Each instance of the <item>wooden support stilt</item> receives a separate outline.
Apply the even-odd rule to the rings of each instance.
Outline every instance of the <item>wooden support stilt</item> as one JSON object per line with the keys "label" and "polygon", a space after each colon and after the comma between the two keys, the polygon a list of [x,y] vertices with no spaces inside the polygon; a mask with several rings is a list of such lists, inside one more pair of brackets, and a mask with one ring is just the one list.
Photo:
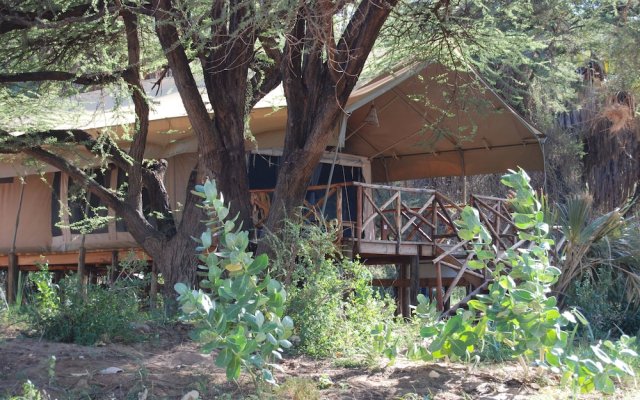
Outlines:
{"label": "wooden support stilt", "polygon": [[[449,310],[451,302],[451,297],[449,297],[444,303],[443,307],[443,311]],[[449,289],[450,287],[444,287],[445,294]],[[453,288],[452,286],[451,288]]]}
{"label": "wooden support stilt", "polygon": [[84,295],[86,295],[87,274],[86,267],[86,249],[83,245],[79,250],[78,256],[77,273],[78,284],[80,292]]}
{"label": "wooden support stilt", "polygon": [[16,254],[12,252],[8,256],[8,269],[7,280],[6,295],[6,299],[9,304],[14,304],[16,300],[16,296],[18,288],[18,277],[19,273],[18,258]]}
{"label": "wooden support stilt", "polygon": [[[401,287],[400,290],[401,303],[402,307],[401,309],[403,317],[407,319],[411,317],[410,302],[410,287]],[[407,279],[409,274],[408,273],[408,267],[406,264],[402,264],[399,266],[400,270],[400,279]]]}
{"label": "wooden support stilt", "polygon": [[6,299],[9,304],[15,303],[18,289],[19,271],[19,263],[16,251],[17,236],[20,224],[20,218],[24,195],[25,182],[21,182],[21,189],[19,199],[19,203],[15,223],[11,250],[8,255],[8,269],[7,278]]}
{"label": "wooden support stilt", "polygon": [[444,311],[443,293],[442,274],[441,265],[439,262],[435,264],[436,272],[436,281],[437,285],[436,288],[437,310],[440,311]]}
{"label": "wooden support stilt", "polygon": [[152,260],[151,265],[151,276],[150,289],[149,293],[150,299],[149,305],[151,310],[156,310],[156,304],[158,289],[158,277],[157,272],[156,265]]}
{"label": "wooden support stilt", "polygon": [[98,283],[98,274],[97,267],[99,266],[94,265],[93,267],[89,268],[88,269],[89,273],[88,278],[88,282],[94,285],[97,285]]}
{"label": "wooden support stilt", "polygon": [[410,289],[410,305],[418,305],[417,298],[420,291],[419,265],[419,256],[412,256],[410,262],[410,278],[411,282]]}
{"label": "wooden support stilt", "polygon": [[117,250],[114,250],[111,255],[111,264],[109,270],[109,276],[108,278],[110,287],[111,285],[112,287],[118,277],[119,271],[118,273],[119,261],[119,254]]}

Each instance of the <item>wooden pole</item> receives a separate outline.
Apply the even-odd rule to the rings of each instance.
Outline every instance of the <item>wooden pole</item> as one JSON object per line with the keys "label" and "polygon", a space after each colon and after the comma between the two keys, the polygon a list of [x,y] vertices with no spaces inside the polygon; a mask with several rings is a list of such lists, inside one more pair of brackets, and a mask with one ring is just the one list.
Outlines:
{"label": "wooden pole", "polygon": [[419,266],[419,256],[412,256],[410,260],[410,302],[413,306],[418,304],[417,297],[419,293],[420,289]]}
{"label": "wooden pole", "polygon": [[362,237],[363,210],[363,190],[362,186],[357,186],[357,206],[356,227],[356,231],[354,235],[355,241],[359,241]]}
{"label": "wooden pole", "polygon": [[111,265],[109,273],[109,285],[112,287],[115,283],[117,279],[118,275],[119,255],[118,250],[113,250],[112,253],[111,261]]}
{"label": "wooden pole", "polygon": [[[411,318],[410,303],[410,288],[403,284],[399,289],[400,296],[401,310],[402,316],[407,319]],[[408,266],[405,264],[399,264],[400,271],[399,278],[403,280],[407,278],[408,274],[407,272]]]}
{"label": "wooden pole", "polygon": [[[86,277],[87,273],[86,268],[86,249],[85,245],[86,235],[83,231],[81,238],[81,241],[78,258],[78,264],[77,268],[78,280],[79,289],[83,295],[86,295]],[[91,194],[87,192],[85,210],[84,214],[85,219],[88,215],[90,203],[90,198]]]}
{"label": "wooden pole", "polygon": [[8,256],[8,271],[7,278],[6,299],[9,304],[14,304],[16,300],[16,295],[18,288],[18,276],[19,272],[18,259],[17,255],[12,251]]}
{"label": "wooden pole", "polygon": [[18,283],[19,267],[18,258],[16,252],[16,246],[18,230],[19,228],[21,211],[23,203],[25,182],[21,182],[21,187],[18,208],[14,227],[14,231],[11,249],[8,256],[7,290],[6,288],[7,298],[7,302],[12,305],[16,300],[16,296],[18,288]]}
{"label": "wooden pole", "polygon": [[439,262],[435,264],[436,270],[436,281],[437,285],[436,288],[437,310],[440,311],[444,311],[443,293],[442,274],[441,267],[441,263]]}

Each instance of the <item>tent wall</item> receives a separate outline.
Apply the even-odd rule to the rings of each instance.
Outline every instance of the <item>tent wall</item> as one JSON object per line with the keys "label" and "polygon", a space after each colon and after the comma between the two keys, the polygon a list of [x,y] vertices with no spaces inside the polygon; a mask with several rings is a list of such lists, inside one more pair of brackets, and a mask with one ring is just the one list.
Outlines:
{"label": "tent wall", "polygon": [[181,211],[186,199],[186,190],[190,174],[197,162],[197,154],[192,153],[178,155],[169,159],[167,171],[165,175],[165,184],[170,201],[170,205],[174,213],[174,217],[178,223],[181,219]]}
{"label": "tent wall", "polygon": [[[61,208],[59,203],[68,203],[68,189],[71,182],[66,174],[59,172],[52,172],[44,174],[44,179],[39,175],[27,175],[16,245],[18,253],[62,252],[79,250],[82,240],[82,235],[68,226],[78,212],[72,206],[70,215],[67,208]],[[168,159],[168,167],[165,176],[165,184],[176,221],[180,221],[182,208],[185,202],[187,186],[190,174],[197,162],[197,155],[193,153],[177,155]],[[0,235],[0,254],[7,254],[11,247],[20,194],[21,185],[18,177],[0,179]],[[86,235],[85,244],[86,249],[120,249],[137,247],[136,243],[126,229],[126,224],[121,221],[116,223],[114,210],[109,210],[108,215],[114,219],[99,231]],[[279,151],[275,150],[260,154],[251,154],[247,159],[252,189],[270,189],[274,187],[277,176],[277,165],[279,161]],[[367,181],[370,176],[370,165],[367,160],[344,154],[339,154],[332,179],[333,183],[348,181]],[[327,152],[316,172],[312,185],[326,185],[334,154]],[[343,219],[353,218],[351,214],[355,209],[355,198],[352,188],[343,192]],[[116,189],[125,178],[114,169],[103,175],[112,189]],[[324,196],[325,189],[310,192],[307,200],[314,204]],[[330,204],[326,210],[328,215],[335,218],[335,211]],[[94,207],[99,205],[98,199],[92,197],[91,202]],[[56,226],[61,216],[63,224]]]}
{"label": "tent wall", "polygon": [[[35,252],[48,250],[51,244],[51,185],[54,174],[45,174],[43,178],[37,174],[25,177],[25,184],[19,224],[17,233],[16,248],[23,252]],[[8,179],[3,179],[0,184],[0,253],[8,253],[12,245],[15,228],[16,217],[19,209],[21,186],[20,178],[14,176],[9,184]]]}

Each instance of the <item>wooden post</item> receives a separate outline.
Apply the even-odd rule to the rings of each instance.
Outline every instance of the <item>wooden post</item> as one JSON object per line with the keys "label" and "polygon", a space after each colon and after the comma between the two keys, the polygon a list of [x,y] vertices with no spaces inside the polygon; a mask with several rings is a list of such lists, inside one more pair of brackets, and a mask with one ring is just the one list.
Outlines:
{"label": "wooden post", "polygon": [[357,206],[356,227],[356,231],[353,238],[357,241],[362,238],[363,207],[363,186],[357,186]]}
{"label": "wooden post", "polygon": [[339,230],[338,235],[338,239],[341,243],[343,236],[343,226],[342,203],[342,187],[337,185],[335,194],[336,198],[336,218],[338,222],[338,228]]}
{"label": "wooden post", "polygon": [[[86,279],[87,275],[86,266],[85,259],[86,261],[86,249],[83,243],[79,250],[77,270],[78,280],[79,289],[83,295],[86,294]],[[84,235],[83,238],[84,240]]]}
{"label": "wooden post", "polygon": [[118,275],[119,258],[119,254],[117,250],[113,250],[115,251],[112,251],[112,258],[109,275],[109,282],[110,286],[114,286],[113,285],[117,279]]}
{"label": "wooden post", "polygon": [[[81,242],[78,257],[78,265],[77,269],[79,289],[83,295],[86,295],[86,277],[87,273],[86,268],[86,249],[85,245],[86,235],[83,231],[81,238]],[[89,214],[90,205],[91,193],[87,193],[86,200],[85,198],[86,203],[84,213],[85,218]]]}
{"label": "wooden post", "polygon": [[6,299],[9,304],[13,304],[16,300],[16,296],[18,288],[18,278],[19,270],[18,259],[17,255],[13,252],[8,254],[8,269],[7,278]]}
{"label": "wooden post", "polygon": [[410,304],[410,292],[409,288],[405,283],[408,277],[407,264],[398,264],[399,272],[399,279],[401,283],[399,287],[399,294],[401,309],[401,313],[403,317],[407,319],[411,317]]}
{"label": "wooden post", "polygon": [[442,274],[440,261],[439,262],[435,264],[436,270],[436,289],[437,309],[439,311],[444,311],[443,294]]}
{"label": "wooden post", "polygon": [[419,256],[412,256],[410,260],[410,301],[412,305],[418,305],[417,297],[419,293],[420,289],[419,266]]}
{"label": "wooden post", "polygon": [[156,265],[152,260],[151,262],[151,276],[150,289],[149,293],[150,299],[149,305],[151,310],[156,310],[156,304],[158,289],[158,279]]}
{"label": "wooden post", "polygon": [[395,230],[397,235],[396,240],[396,254],[400,254],[400,248],[402,231],[402,222],[401,207],[402,203],[401,202],[401,192],[399,191],[397,192],[396,211],[396,222],[395,220],[396,228]]}
{"label": "wooden post", "polygon": [[23,203],[24,189],[26,182],[22,181],[21,184],[21,189],[19,199],[18,209],[16,215],[13,237],[11,249],[8,255],[7,291],[6,289],[7,301],[9,304],[13,304],[16,300],[18,288],[19,265],[16,250],[17,235],[20,223],[20,216]]}

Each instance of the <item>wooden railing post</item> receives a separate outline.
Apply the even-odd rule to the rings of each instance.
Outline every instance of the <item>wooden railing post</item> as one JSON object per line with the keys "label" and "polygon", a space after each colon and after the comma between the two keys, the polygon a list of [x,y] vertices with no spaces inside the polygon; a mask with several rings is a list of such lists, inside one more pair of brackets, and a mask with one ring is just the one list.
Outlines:
{"label": "wooden railing post", "polygon": [[362,237],[363,231],[362,233],[363,210],[363,187],[359,185],[357,187],[357,204],[356,227],[356,231],[354,235],[354,240],[360,240]]}
{"label": "wooden railing post", "polygon": [[420,289],[419,264],[419,256],[412,256],[410,260],[410,301],[412,305],[417,305],[418,301],[417,300]]}
{"label": "wooden railing post", "polygon": [[338,239],[342,241],[343,235],[343,224],[342,201],[342,186],[337,186],[336,189],[335,193],[336,199],[336,218],[338,223],[339,231],[338,235],[339,235]]}
{"label": "wooden railing post", "polygon": [[396,202],[396,216],[395,220],[396,228],[396,252],[399,253],[401,241],[402,241],[401,234],[402,236],[402,219],[401,210],[402,204],[401,195],[401,191],[397,191],[398,196]]}

